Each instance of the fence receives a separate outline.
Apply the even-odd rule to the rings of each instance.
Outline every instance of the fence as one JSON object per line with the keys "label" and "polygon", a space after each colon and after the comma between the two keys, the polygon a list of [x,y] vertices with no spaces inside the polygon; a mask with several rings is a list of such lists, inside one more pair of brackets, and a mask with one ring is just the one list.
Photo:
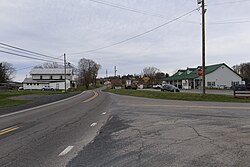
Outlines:
{"label": "fence", "polygon": [[234,90],[234,97],[235,97],[250,98],[250,86],[246,86],[242,87],[243,86],[239,87],[235,87]]}

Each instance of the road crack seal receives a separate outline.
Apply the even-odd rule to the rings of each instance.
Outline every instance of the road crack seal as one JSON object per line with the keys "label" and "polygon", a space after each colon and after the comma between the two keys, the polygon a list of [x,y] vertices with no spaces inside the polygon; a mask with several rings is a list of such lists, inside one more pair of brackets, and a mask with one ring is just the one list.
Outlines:
{"label": "road crack seal", "polygon": [[138,136],[141,142],[141,145],[139,149],[138,160],[141,161],[142,152],[144,149],[144,143],[142,133],[140,129],[133,129],[133,130],[138,132]]}

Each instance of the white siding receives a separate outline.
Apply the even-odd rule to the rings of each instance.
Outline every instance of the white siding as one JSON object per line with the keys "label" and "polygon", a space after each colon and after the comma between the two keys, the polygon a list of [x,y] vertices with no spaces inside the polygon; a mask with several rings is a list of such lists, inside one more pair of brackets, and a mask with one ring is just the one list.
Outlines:
{"label": "white siding", "polygon": [[39,84],[35,83],[36,84],[32,83],[23,83],[23,86],[24,90],[41,90],[44,86],[48,86],[48,84],[44,84],[40,83]]}
{"label": "white siding", "polygon": [[189,85],[189,80],[182,80],[182,89],[191,89],[191,87]]}
{"label": "white siding", "polygon": [[206,75],[206,87],[209,81],[210,83],[215,82],[215,86],[213,87],[218,87],[216,88],[223,86],[227,87],[231,87],[232,86],[231,83],[234,82],[239,82],[240,85],[242,82],[242,80],[240,76],[239,76],[227,67],[224,65],[223,65],[215,71],[211,73]]}
{"label": "white siding", "polygon": [[[65,89],[65,82],[52,82],[54,83],[50,83],[49,86],[54,89],[58,89],[62,90]],[[68,80],[66,80],[66,88],[69,89],[70,87],[70,81]]]}
{"label": "white siding", "polygon": [[40,79],[40,75],[32,75],[32,79],[37,80],[35,79]]}
{"label": "white siding", "polygon": [[[58,89],[62,90],[65,89],[65,82],[54,82],[52,83],[38,83],[40,84],[34,83],[23,83],[23,88],[26,90],[40,90],[45,86],[49,86],[54,89]],[[68,80],[66,80],[66,88],[69,89],[70,87],[70,81]]]}

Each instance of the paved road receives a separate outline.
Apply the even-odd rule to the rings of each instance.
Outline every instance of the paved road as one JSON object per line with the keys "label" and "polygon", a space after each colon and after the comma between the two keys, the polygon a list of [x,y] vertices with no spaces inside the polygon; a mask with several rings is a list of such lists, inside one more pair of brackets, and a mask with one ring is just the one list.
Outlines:
{"label": "paved road", "polygon": [[203,166],[216,167],[228,167],[232,166],[243,167],[250,166],[250,104],[198,102],[177,101],[157,100],[116,95],[112,95],[112,103],[111,110],[112,117],[102,129],[100,135],[97,136],[93,142],[84,148],[67,166],[72,167],[88,166],[89,167],[108,167],[112,166],[141,167],[159,167],[167,166],[176,167],[199,167]]}
{"label": "paved road", "polygon": [[51,105],[45,107],[39,108],[13,115],[4,115],[0,116],[0,166],[3,167],[7,166],[16,167],[58,167],[65,166],[71,158],[72,159],[86,145],[97,135],[99,130],[109,117],[109,111],[110,97],[105,93],[100,93],[100,91],[92,92],[94,91],[88,91],[70,99],[57,104]]}
{"label": "paved road", "polygon": [[249,166],[250,162],[250,104],[226,103],[202,102],[175,101],[150,99],[116,95],[107,93],[98,92],[98,94],[89,91],[64,102],[14,115],[4,117],[0,117],[0,166],[14,166],[37,167],[41,166],[50,167],[64,166],[71,167],[95,167],[126,166],[130,167],[149,166],[169,166],[174,167],[191,166],[211,166],[215,167],[232,166],[242,167]]}

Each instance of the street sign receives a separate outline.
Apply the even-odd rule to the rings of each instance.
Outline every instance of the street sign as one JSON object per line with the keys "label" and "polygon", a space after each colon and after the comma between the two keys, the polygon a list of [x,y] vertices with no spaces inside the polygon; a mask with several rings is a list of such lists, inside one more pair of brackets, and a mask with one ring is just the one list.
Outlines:
{"label": "street sign", "polygon": [[203,71],[202,70],[200,67],[198,70],[198,75],[201,76],[202,76]]}

